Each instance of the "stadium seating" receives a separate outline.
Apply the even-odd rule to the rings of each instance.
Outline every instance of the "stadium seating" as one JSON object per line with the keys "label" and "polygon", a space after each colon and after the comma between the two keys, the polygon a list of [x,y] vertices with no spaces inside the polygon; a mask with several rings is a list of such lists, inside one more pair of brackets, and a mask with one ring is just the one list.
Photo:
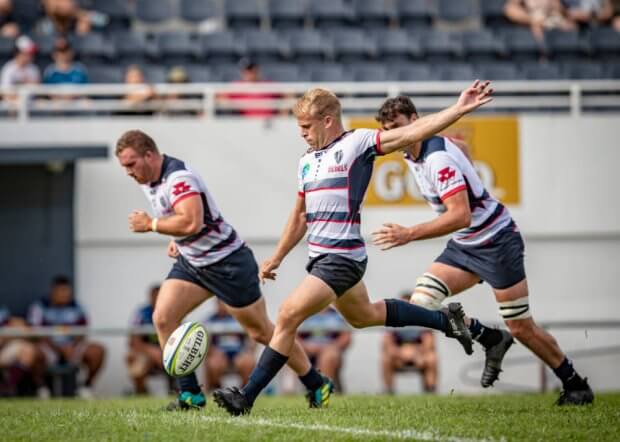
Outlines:
{"label": "stadium seating", "polygon": [[191,61],[199,55],[199,45],[197,39],[187,32],[172,31],[160,33],[156,35],[156,42],[160,59],[164,64],[169,65],[177,64]]}
{"label": "stadium seating", "polygon": [[173,5],[172,0],[136,0],[136,17],[137,19],[146,23],[159,23],[168,20],[175,15],[175,11],[173,9]]}
{"label": "stadium seating", "polygon": [[235,63],[245,52],[245,47],[242,40],[236,35],[228,30],[220,32],[202,35],[199,40],[199,45],[200,57],[206,61],[212,63]]}
{"label": "stadium seating", "polygon": [[390,79],[390,72],[385,64],[377,63],[365,63],[354,65],[352,68],[354,81],[360,81],[365,82],[369,81],[376,82],[384,82],[393,79],[394,75]]}
{"label": "stadium seating", "polygon": [[157,55],[157,48],[150,40],[149,42],[144,34],[130,31],[123,31],[121,32],[116,32],[112,34],[112,40],[115,46],[116,56],[120,62],[125,64],[130,63],[140,63],[153,58]]}
{"label": "stadium seating", "polygon": [[428,64],[416,63],[411,63],[409,64],[403,64],[397,67],[396,78],[399,81],[408,81],[412,82],[419,81],[435,81],[439,80],[437,73]]}
{"label": "stadium seating", "polygon": [[258,28],[260,26],[264,12],[259,1],[260,0],[226,0],[224,3],[226,20],[228,27],[232,29],[239,29]]}
{"label": "stadium seating", "polygon": [[245,46],[246,55],[259,63],[278,61],[283,60],[288,57],[290,51],[288,41],[275,33],[267,31],[251,30],[247,30],[243,35],[243,39]]}
{"label": "stadium seating", "polygon": [[476,0],[460,0],[456,1],[452,0],[438,0],[438,9],[437,13],[439,18],[448,21],[459,21],[474,17],[476,12]]}
{"label": "stadium seating", "polygon": [[395,17],[395,11],[391,3],[386,0],[357,0],[354,2],[355,8],[355,13],[359,26],[364,29],[375,29],[389,26]]}
{"label": "stadium seating", "polygon": [[344,62],[356,62],[373,59],[376,53],[376,47],[375,42],[368,37],[365,33],[357,29],[338,29],[329,33],[332,39],[334,51],[334,58],[339,61]]}
{"label": "stadium seating", "polygon": [[506,55],[506,47],[503,41],[496,36],[491,32],[487,30],[483,30],[479,31],[469,31],[461,34],[461,40],[463,47],[463,53],[465,58],[469,61],[486,61],[498,59]]}
{"label": "stadium seating", "polygon": [[307,8],[307,3],[303,0],[271,0],[269,4],[268,11],[271,25],[273,29],[298,29],[304,26]]}
{"label": "stadium seating", "polygon": [[376,53],[378,58],[382,61],[389,63],[396,63],[407,62],[414,60],[422,59],[424,54],[419,37],[408,34],[403,30],[381,30],[374,31],[371,35],[374,39],[376,46]]}
{"label": "stadium seating", "polygon": [[330,39],[324,37],[323,33],[313,30],[297,30],[286,33],[290,43],[290,54],[293,59],[300,63],[315,62],[321,62],[332,56],[333,52],[333,47]]}
{"label": "stadium seating", "polygon": [[348,27],[353,25],[355,16],[352,6],[342,0],[313,0],[310,4],[309,10],[314,26],[320,29],[324,29]]}
{"label": "stadium seating", "polygon": [[[92,7],[93,10],[98,11],[107,15],[109,20],[107,27],[108,30],[112,31],[124,29],[128,29],[130,27],[131,19],[133,13],[128,2],[124,0],[94,0]],[[193,2],[196,0],[191,0],[189,1]]]}
{"label": "stadium seating", "polygon": [[180,14],[181,18],[188,22],[197,23],[210,18],[217,16],[217,8],[213,0],[181,0],[180,7]]}
{"label": "stadium seating", "polygon": [[92,83],[99,84],[124,83],[124,71],[122,67],[106,64],[100,65],[94,64],[90,64],[88,69],[89,81]]}
{"label": "stadium seating", "polygon": [[429,0],[398,0],[397,5],[397,13],[399,18],[400,26],[406,29],[416,29],[427,28],[431,26],[434,13],[432,6]]}
{"label": "stadium seating", "polygon": [[560,67],[556,64],[550,63],[545,63],[531,62],[523,65],[521,69],[522,74],[526,79],[539,80],[555,80],[563,78]]}

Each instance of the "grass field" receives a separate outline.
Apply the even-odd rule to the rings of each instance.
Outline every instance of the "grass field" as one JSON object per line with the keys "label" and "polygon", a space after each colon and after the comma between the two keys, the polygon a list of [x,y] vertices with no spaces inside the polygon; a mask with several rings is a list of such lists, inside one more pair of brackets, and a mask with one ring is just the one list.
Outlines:
{"label": "grass field", "polygon": [[0,440],[12,441],[25,440],[50,441],[94,440],[169,441],[240,441],[244,440],[267,441],[422,440],[468,441],[503,440],[620,441],[620,394],[598,394],[594,406],[559,408],[552,406],[555,395],[434,396],[349,396],[335,397],[329,410],[309,410],[301,397],[274,397],[260,398],[250,416],[232,419],[211,401],[204,411],[170,413],[161,411],[166,402],[160,399],[126,399],[90,401],[66,400],[41,401],[31,400],[0,400]]}

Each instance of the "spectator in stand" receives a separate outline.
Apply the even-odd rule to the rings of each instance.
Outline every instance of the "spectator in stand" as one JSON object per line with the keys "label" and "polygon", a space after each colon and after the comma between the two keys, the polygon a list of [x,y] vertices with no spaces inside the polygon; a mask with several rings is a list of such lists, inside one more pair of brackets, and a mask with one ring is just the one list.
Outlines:
{"label": "spectator in stand", "polygon": [[[232,103],[237,109],[234,110],[233,114],[248,117],[265,118],[272,117],[281,113],[267,102],[271,100],[275,100],[283,98],[282,94],[271,93],[267,92],[242,92],[222,94],[219,98]],[[240,62],[240,80],[235,82],[236,85],[269,83],[262,78],[259,65],[253,60],[244,58]],[[266,104],[253,105],[250,101],[257,100],[267,101]]]}
{"label": "spectator in stand", "polygon": [[[45,357],[36,344],[25,339],[4,337],[0,336],[0,397],[37,393],[42,399],[50,396],[49,390],[44,386],[43,377],[45,370]],[[0,307],[0,327],[26,328],[27,324],[23,319],[11,316],[10,311],[5,307]]]}
{"label": "spectator in stand", "polygon": [[[162,351],[158,340],[157,333],[147,335],[131,335],[129,341],[129,351],[126,360],[130,376],[134,385],[135,394],[148,394],[146,382],[149,375],[161,373],[165,374],[162,359]],[[153,321],[152,317],[160,287],[161,286],[157,285],[152,287],[149,292],[149,302],[137,310],[132,321],[132,326],[153,326]],[[173,379],[167,375],[169,383],[169,390],[173,391]]]}
{"label": "spectator in stand", "polygon": [[614,0],[612,1],[613,13],[614,17],[612,19],[611,26],[618,32],[620,32],[620,0]]}
{"label": "spectator in stand", "polygon": [[125,104],[129,107],[128,111],[121,113],[125,115],[153,115],[154,111],[152,110],[145,110],[146,104],[156,98],[155,92],[152,86],[146,83],[143,71],[138,65],[131,65],[126,69],[125,76],[125,84],[132,86],[131,90],[125,95],[124,100]]}
{"label": "spectator in stand", "polygon": [[0,76],[0,85],[4,88],[22,85],[32,84],[36,84],[40,83],[40,72],[38,68],[33,62],[34,57],[37,51],[35,43],[27,36],[19,36],[16,41],[14,58],[7,62],[2,69]]}
{"label": "spectator in stand", "polygon": [[0,36],[8,38],[16,38],[20,32],[20,28],[13,15],[13,8],[11,0],[0,0]]}
{"label": "spectator in stand", "polygon": [[[423,386],[424,391],[428,393],[435,392],[437,387],[438,367],[438,362],[432,330],[420,327],[408,327],[391,330],[385,333],[382,340],[382,368],[385,392],[389,394],[394,394],[394,374],[399,371],[403,371],[412,368],[419,370],[422,374]],[[410,293],[402,293],[401,299],[409,301]]]}
{"label": "spectator in stand", "polygon": [[243,384],[247,383],[249,376],[255,365],[255,343],[248,336],[235,319],[228,311],[224,303],[217,299],[216,312],[207,318],[205,324],[208,330],[220,327],[232,328],[239,331],[219,333],[210,333],[210,341],[205,366],[206,378],[209,389],[221,388],[222,376],[228,372],[238,373]]}
{"label": "spectator in stand", "polygon": [[351,332],[346,330],[349,328],[347,324],[337,311],[331,307],[327,307],[322,311],[310,317],[303,323],[303,327],[311,328],[312,330],[298,333],[302,346],[310,359],[311,363],[322,373],[334,381],[336,391],[341,392],[343,391],[340,374],[341,369],[343,365],[343,355],[349,347],[351,342]]}
{"label": "spectator in stand", "polygon": [[[169,116],[174,116],[178,117],[187,116],[195,116],[199,115],[199,111],[188,108],[180,108],[179,105],[181,99],[190,99],[199,101],[201,104],[202,94],[191,94],[185,93],[181,94],[177,93],[167,93],[162,97],[163,101],[163,114]],[[181,66],[174,66],[169,71],[166,79],[168,84],[178,85],[191,83],[191,79],[186,69]]]}
{"label": "spectator in stand", "polygon": [[[63,363],[69,363],[78,366],[86,366],[87,374],[84,385],[79,387],[78,394],[83,398],[92,398],[92,387],[105,359],[105,349],[101,344],[89,342],[82,336],[66,336],[43,337],[40,346],[46,357],[48,365]],[[28,322],[34,326],[84,326],[88,324],[88,320],[86,314],[80,305],[74,299],[72,287],[68,278],[64,276],[58,276],[53,279],[50,292],[48,296],[31,305],[28,314]]]}
{"label": "spectator in stand", "polygon": [[43,75],[43,84],[84,84],[88,83],[88,77],[86,69],[81,63],[74,61],[74,52],[68,40],[62,36],[56,39],[52,55],[53,63],[46,68]]}
{"label": "spectator in stand", "polygon": [[557,29],[568,31],[576,29],[576,22],[567,16],[567,11],[560,0],[508,0],[504,7],[504,12],[507,18],[517,24],[528,26],[536,39],[542,43],[544,40],[544,30]]}
{"label": "spectator in stand", "polygon": [[578,24],[584,26],[588,26],[602,24],[610,24],[614,15],[614,9],[611,0],[563,0],[564,4],[568,10],[568,16]]}
{"label": "spectator in stand", "polygon": [[55,34],[62,35],[77,34],[81,35],[89,33],[94,27],[101,28],[105,27],[109,21],[107,15],[98,12],[81,9],[75,0],[43,0],[43,6],[46,16],[40,25],[40,32],[46,34]]}

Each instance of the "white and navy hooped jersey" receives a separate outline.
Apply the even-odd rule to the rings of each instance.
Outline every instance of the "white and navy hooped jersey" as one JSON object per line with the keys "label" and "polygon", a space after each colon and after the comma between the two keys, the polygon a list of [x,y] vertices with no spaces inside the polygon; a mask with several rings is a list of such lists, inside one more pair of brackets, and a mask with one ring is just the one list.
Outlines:
{"label": "white and navy hooped jersey", "polygon": [[453,235],[453,240],[462,244],[480,244],[490,239],[505,227],[514,223],[507,209],[496,199],[487,192],[472,164],[458,147],[447,138],[436,136],[424,141],[418,158],[415,160],[405,153],[406,162],[413,174],[423,196],[434,210],[441,214],[447,210],[443,202],[449,197],[461,191],[467,191],[472,216],[470,226],[457,231]]}
{"label": "white and navy hooped jersey", "polygon": [[310,257],[328,253],[339,254],[357,261],[364,261],[367,256],[360,229],[361,216],[360,211],[372,172],[375,156],[380,153],[379,132],[375,130],[359,129],[346,132],[322,150],[308,151],[300,160],[298,172],[298,193],[305,198],[309,253]]}
{"label": "white and navy hooped jersey", "polygon": [[[84,326],[88,325],[88,318],[82,307],[74,300],[67,304],[63,305],[53,305],[48,298],[44,298],[32,304],[29,308],[27,316],[28,323],[33,326]],[[64,336],[52,336],[52,341],[58,345],[64,345],[77,341],[75,336],[62,335]]]}
{"label": "white and navy hooped jersey", "polygon": [[151,204],[155,217],[165,217],[173,215],[175,205],[186,198],[198,195],[202,201],[204,213],[204,225],[200,232],[183,238],[174,238],[180,253],[193,266],[202,267],[219,261],[241,247],[243,243],[232,226],[224,220],[206,186],[200,176],[180,160],[164,155],[161,177],[157,182],[142,186],[144,192]]}

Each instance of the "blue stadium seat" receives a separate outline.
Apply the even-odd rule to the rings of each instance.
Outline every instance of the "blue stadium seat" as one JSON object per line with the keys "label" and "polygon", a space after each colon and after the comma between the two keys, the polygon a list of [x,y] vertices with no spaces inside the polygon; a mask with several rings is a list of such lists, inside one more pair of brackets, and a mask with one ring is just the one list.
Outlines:
{"label": "blue stadium seat", "polygon": [[480,5],[480,10],[484,27],[496,28],[509,27],[513,24],[504,16],[504,6],[507,0],[481,0]]}
{"label": "blue stadium seat", "polygon": [[243,55],[245,47],[242,41],[233,33],[229,31],[222,31],[215,33],[207,34],[200,36],[200,47],[201,57],[212,63],[236,63],[239,57]]}
{"label": "blue stadium seat", "polygon": [[616,62],[608,65],[606,69],[606,73],[607,77],[614,79],[620,79],[620,63]]}
{"label": "blue stadium seat", "polygon": [[504,42],[488,30],[482,30],[480,31],[469,31],[461,33],[461,39],[463,46],[463,52],[468,61],[488,61],[498,59],[506,54],[506,48]]}
{"label": "blue stadium seat", "polygon": [[395,17],[395,10],[393,7],[393,3],[386,0],[355,0],[354,4],[357,21],[362,28],[367,29],[374,29],[389,26],[391,22]]}
{"label": "blue stadium seat", "polygon": [[353,78],[349,71],[345,70],[341,64],[331,64],[325,63],[323,64],[310,65],[307,69],[309,72],[311,81],[320,82],[335,82],[352,81]]}
{"label": "blue stadium seat", "polygon": [[463,52],[463,47],[458,35],[453,33],[435,30],[425,32],[412,34],[421,36],[422,46],[428,61],[450,61],[461,57]]}
{"label": "blue stadium seat", "polygon": [[136,9],[135,11],[137,19],[146,23],[160,23],[168,20],[176,15],[173,7],[172,0],[136,0]]}
{"label": "blue stadium seat", "polygon": [[437,14],[439,18],[448,21],[459,21],[472,18],[475,18],[476,12],[476,0],[460,0],[456,1],[452,0],[438,0]]}
{"label": "blue stadium seat", "polygon": [[184,68],[189,78],[191,83],[201,83],[212,82],[217,81],[217,77],[207,64],[193,64],[187,64],[183,65],[183,69]]}
{"label": "blue stadium seat", "polygon": [[507,81],[522,80],[523,78],[515,65],[509,62],[496,62],[494,63],[483,63],[478,65],[475,70],[476,76],[477,77],[483,80],[496,80],[494,81],[502,80]]}
{"label": "blue stadium seat", "polygon": [[268,63],[260,67],[263,79],[276,82],[296,82],[305,80],[302,76],[298,65],[291,63]]}
{"label": "blue stadium seat", "polygon": [[12,14],[19,26],[22,33],[30,33],[34,28],[37,22],[43,15],[42,4],[41,0],[12,0]]}
{"label": "blue stadium seat", "polygon": [[599,79],[603,78],[605,73],[603,67],[600,63],[580,60],[581,61],[566,62],[563,69],[566,76],[571,79]]}
{"label": "blue stadium seat", "polygon": [[144,74],[145,79],[147,83],[151,84],[166,83],[167,81],[167,70],[164,66],[152,64],[141,64],[140,66]]}
{"label": "blue stadium seat", "polygon": [[188,62],[198,57],[200,51],[199,44],[196,38],[188,32],[180,31],[161,32],[155,36],[158,47],[159,55],[162,62],[168,66]]}
{"label": "blue stadium seat", "polygon": [[107,84],[124,83],[124,69],[119,66],[108,64],[101,65],[99,64],[89,64],[87,67],[89,80],[91,83],[100,84]]}
{"label": "blue stadium seat", "polygon": [[596,28],[591,31],[590,36],[590,45],[593,52],[596,56],[602,58],[603,56],[607,60],[611,59],[620,60],[620,33],[612,28],[608,27],[604,28]]}
{"label": "blue stadium seat", "polygon": [[315,27],[321,29],[329,29],[347,27],[352,25],[355,17],[354,12],[351,6],[342,0],[313,0],[310,4],[310,9],[309,11],[314,23]]}
{"label": "blue stadium seat", "polygon": [[37,34],[33,34],[32,39],[35,43],[37,47],[37,58],[42,57],[48,59],[45,61],[49,62],[49,56],[50,58],[55,43],[54,38],[48,35]]}
{"label": "blue stadium seat", "polygon": [[213,0],[181,0],[180,7],[180,15],[182,19],[189,22],[198,23],[218,15],[218,10]]}
{"label": "blue stadium seat", "polygon": [[271,0],[269,4],[269,13],[272,29],[301,29],[304,25],[308,5],[306,0]]}
{"label": "blue stadium seat", "polygon": [[440,79],[436,71],[432,70],[430,65],[423,63],[412,63],[408,64],[402,64],[397,67],[397,80],[402,81],[436,81]]}
{"label": "blue stadium seat", "polygon": [[260,27],[264,12],[258,0],[226,0],[224,3],[224,9],[228,27],[232,29],[240,29],[256,28]]}
{"label": "blue stadium seat", "polygon": [[129,3],[125,0],[94,0],[92,6],[93,10],[104,13],[108,16],[109,20],[106,30],[112,31],[129,29],[133,12]]}
{"label": "blue stadium seat", "polygon": [[432,18],[435,12],[434,4],[429,0],[398,0],[397,5],[397,13],[399,18],[400,26],[407,29],[421,29],[430,27],[432,23]]}
{"label": "blue stadium seat", "polygon": [[396,62],[405,62],[422,58],[424,54],[420,40],[418,36],[406,34],[406,31],[399,29],[383,30],[373,31],[372,36],[377,47],[377,57],[382,61],[391,63]]}
{"label": "blue stadium seat", "polygon": [[552,58],[558,60],[576,60],[581,58],[589,53],[589,47],[585,41],[578,32],[567,32],[555,30],[545,32],[545,44]]}
{"label": "blue stadium seat", "polygon": [[101,34],[95,33],[92,33],[81,36],[77,36],[71,40],[74,47],[75,52],[81,61],[85,63],[100,62],[110,61],[115,56],[114,45]]}
{"label": "blue stadium seat", "polygon": [[338,61],[345,62],[357,62],[372,59],[376,53],[376,43],[368,37],[365,33],[357,29],[339,29],[329,33],[332,39],[334,50],[334,56]]}
{"label": "blue stadium seat", "polygon": [[245,43],[246,55],[259,63],[270,62],[284,60],[290,53],[288,41],[282,38],[274,32],[269,31],[251,30],[245,30],[243,37]]}
{"label": "blue stadium seat", "polygon": [[553,80],[562,79],[563,77],[561,70],[559,65],[555,63],[540,63],[536,62],[534,63],[529,63],[523,65],[521,70],[526,79],[537,80]]}
{"label": "blue stadium seat", "polygon": [[364,63],[362,64],[356,64],[352,66],[353,77],[354,81],[367,82],[383,82],[396,79],[393,70],[389,71],[385,64],[377,63]]}
{"label": "blue stadium seat", "polygon": [[152,42],[148,40],[144,34],[136,32],[126,31],[112,33],[112,40],[114,44],[116,56],[123,63],[139,63],[144,62],[148,59],[153,58],[157,56],[157,48]]}
{"label": "blue stadium seat", "polygon": [[331,41],[320,32],[315,30],[298,30],[286,32],[290,43],[291,57],[297,61],[302,63],[313,62],[320,62],[330,57],[333,52],[333,47]]}
{"label": "blue stadium seat", "polygon": [[218,81],[225,82],[231,82],[240,80],[240,70],[238,64],[218,63],[215,67],[215,71]]}
{"label": "blue stadium seat", "polygon": [[508,53],[513,60],[536,61],[544,51],[544,46],[539,43],[534,37],[529,29],[518,27],[512,27],[496,31],[501,35]]}
{"label": "blue stadium seat", "polygon": [[14,51],[15,45],[15,40],[12,38],[4,37],[0,36],[0,60],[6,61],[12,57]]}
{"label": "blue stadium seat", "polygon": [[475,72],[471,65],[460,63],[453,63],[451,64],[442,64],[434,66],[433,71],[438,73],[436,75],[440,80],[449,81],[473,81],[476,77]]}

